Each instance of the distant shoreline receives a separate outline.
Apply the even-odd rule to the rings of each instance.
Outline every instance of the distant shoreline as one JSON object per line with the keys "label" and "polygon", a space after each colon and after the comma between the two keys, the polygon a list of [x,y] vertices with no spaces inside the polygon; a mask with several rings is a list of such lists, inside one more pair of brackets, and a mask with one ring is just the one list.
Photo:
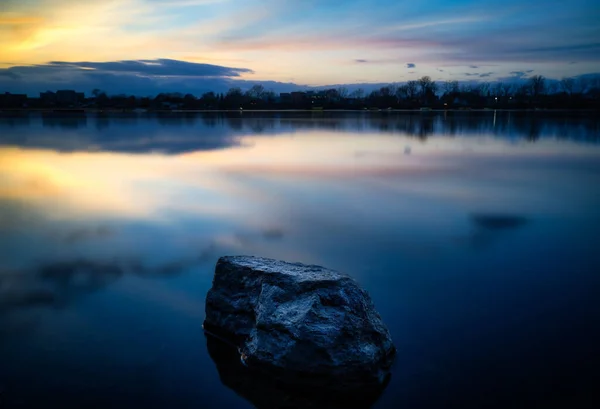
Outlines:
{"label": "distant shoreline", "polygon": [[67,109],[43,109],[6,109],[0,110],[0,116],[7,114],[41,113],[56,114],[147,114],[162,113],[177,114],[200,113],[254,113],[258,112],[289,113],[299,112],[308,113],[357,113],[418,113],[425,114],[434,112],[438,113],[443,112],[455,112],[464,113],[471,112],[480,113],[503,112],[538,113],[558,113],[562,112],[583,113],[598,113],[600,109],[570,109],[566,108],[550,109],[503,109],[481,108],[474,109],[468,108],[440,109],[329,109],[272,109],[214,110],[190,110],[176,109],[172,110],[158,109],[147,110],[133,109],[99,109],[95,108]]}

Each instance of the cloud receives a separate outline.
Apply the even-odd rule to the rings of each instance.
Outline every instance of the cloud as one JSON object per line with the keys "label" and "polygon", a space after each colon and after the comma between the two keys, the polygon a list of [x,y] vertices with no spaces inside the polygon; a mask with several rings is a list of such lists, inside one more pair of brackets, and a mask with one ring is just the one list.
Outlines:
{"label": "cloud", "polygon": [[529,73],[530,74],[535,71],[532,69],[528,69],[530,70],[523,70],[511,71],[508,73],[512,76],[508,77],[504,77],[498,78],[498,81],[524,80],[527,79]]}
{"label": "cloud", "polygon": [[[66,89],[73,89],[84,92],[89,95],[93,89],[101,89],[110,95],[121,94],[131,94],[141,96],[153,96],[159,93],[178,92],[200,95],[209,91],[222,93],[233,87],[239,87],[245,90],[256,84],[260,84],[276,93],[306,90],[315,86],[286,82],[259,80],[251,80],[244,76],[256,72],[250,68],[191,62],[164,58],[152,59],[124,60],[100,62],[88,61],[71,62],[67,61],[54,61],[43,64],[29,65],[19,65],[0,69],[0,88],[1,92],[25,93],[31,96],[38,96],[40,92],[47,90]],[[364,68],[379,64],[392,66],[392,71],[403,65],[409,69],[408,74],[415,74],[416,63],[404,63],[402,58],[376,58],[346,59],[346,69],[351,70],[356,69],[368,71]],[[505,77],[497,78],[498,71],[485,73],[471,72],[466,73],[454,72],[449,68],[445,70],[433,67],[464,67],[464,64],[452,65],[435,65],[423,68],[443,72],[446,80],[452,75],[506,80]],[[336,83],[340,86],[359,86],[369,90],[375,88],[372,84],[387,84],[401,80],[402,76],[395,72],[393,80],[386,82],[364,80],[369,84]],[[511,79],[526,78],[534,69],[510,71]],[[328,82],[315,88],[330,87],[332,82]],[[536,71],[550,77],[536,67]],[[500,73],[507,76],[508,69]],[[382,72],[386,67],[373,71]],[[435,80],[445,80],[440,76]]]}
{"label": "cloud", "polygon": [[114,235],[114,231],[110,228],[105,226],[99,226],[95,228],[79,228],[69,232],[62,238],[66,244],[73,244],[80,243],[83,241],[94,239],[100,239],[109,237]]}
{"label": "cloud", "polygon": [[73,62],[53,61],[48,63],[28,66],[16,66],[0,70],[0,75],[22,75],[39,76],[64,73],[69,75],[76,74],[127,74],[140,76],[181,77],[237,77],[244,73],[252,73],[252,69],[244,68],[237,68],[208,64],[190,62],[168,59],[155,59],[153,60],[127,60],[108,62]]}
{"label": "cloud", "polygon": [[0,69],[0,76],[3,76],[8,77],[14,80],[20,78],[20,77],[17,73],[17,72],[9,70],[10,69]]}
{"label": "cloud", "polygon": [[397,58],[372,58],[368,59],[357,59],[353,60],[354,63],[359,64],[391,64],[398,65],[402,64],[403,59]]}
{"label": "cloud", "polygon": [[296,85],[269,81],[249,81],[243,80],[235,81],[242,74],[249,74],[253,72],[251,69],[190,62],[170,59],[145,59],[102,62],[68,62],[58,61],[28,66],[15,66],[7,68],[0,68],[0,89],[10,92],[25,93],[33,96],[44,90],[66,88],[90,93],[95,88],[101,89],[110,94],[156,95],[161,92],[188,92],[199,94],[210,91],[224,92],[235,85],[244,88],[248,88],[257,83],[263,84],[268,89],[273,89],[277,92],[291,91],[300,87]]}
{"label": "cloud", "polygon": [[4,25],[9,26],[16,26],[32,24],[38,24],[43,22],[43,18],[26,16],[22,17],[4,17],[0,16],[0,26]]}
{"label": "cloud", "polygon": [[53,62],[37,67],[56,68],[88,69],[99,72],[110,73],[121,73],[154,76],[189,77],[236,77],[243,73],[253,73],[253,71],[247,68],[234,68],[208,64],[197,63],[168,59],[156,59],[154,60],[129,60],[110,62]]}
{"label": "cloud", "polygon": [[471,68],[475,69],[480,68],[476,65],[470,65],[469,68]]}
{"label": "cloud", "polygon": [[261,51],[266,53],[275,52],[281,52],[290,53],[293,49],[293,55],[304,52],[312,52],[324,50],[362,50],[366,51],[396,49],[410,49],[416,47],[436,48],[438,43],[436,39],[412,39],[388,35],[380,35],[366,36],[348,31],[325,34],[321,33],[295,33],[275,38],[243,35],[237,36],[227,36],[215,41],[214,46],[223,51],[240,53]]}
{"label": "cloud", "polygon": [[552,64],[558,62],[570,61],[574,58],[589,62],[600,60],[600,43],[582,43],[574,42],[561,46],[538,46],[548,39],[554,37],[542,29],[539,33],[532,33],[532,37],[536,36],[546,35],[545,40],[532,38],[523,40],[523,33],[520,33],[518,39],[515,33],[509,33],[503,37],[498,34],[490,34],[486,39],[485,43],[481,41],[456,35],[450,35],[446,38],[438,39],[437,43],[441,53],[446,55],[440,58],[446,61],[457,62],[471,60],[475,58],[481,61],[497,63],[509,63],[517,61]]}
{"label": "cloud", "polygon": [[[526,76],[526,72],[524,71],[511,71],[510,74],[515,77],[520,78],[522,78]],[[529,70],[528,72],[530,72]]]}
{"label": "cloud", "polygon": [[[516,69],[515,60],[543,64],[555,71],[562,70],[557,76],[571,76],[591,71],[589,66],[600,61],[600,39],[588,0],[576,0],[572,3],[544,9],[510,0],[500,9],[487,0],[476,10],[469,5],[458,5],[451,10],[445,7],[427,7],[427,14],[418,8],[408,7],[405,2],[389,2],[382,9],[365,7],[364,0],[350,0],[344,4],[343,18],[324,2],[289,0],[250,0],[234,8],[231,1],[203,0],[133,0],[111,1],[36,0],[28,1],[2,0],[3,12],[0,17],[0,61],[17,61],[21,65],[52,60],[69,61],[94,61],[98,59],[122,62],[113,72],[141,72],[135,75],[157,75],[161,67],[145,67],[143,58],[158,56],[179,60],[194,59],[228,65],[235,59],[246,60],[243,64],[262,78],[284,79],[295,78],[301,82],[324,84],[334,79],[347,82],[359,76],[371,82],[393,81],[398,78],[392,67],[362,71],[361,63],[377,64],[387,62],[386,55],[402,56],[402,61],[392,61],[400,66],[407,60],[434,67],[447,63],[476,68],[488,63],[501,64],[504,72]],[[181,76],[208,75],[205,69],[181,67],[169,67],[169,71],[182,70]],[[247,75],[249,71],[220,72],[216,74],[234,77]],[[334,50],[343,56],[330,57],[318,53],[324,50]],[[340,60],[350,62],[343,72],[335,71]],[[309,62],[319,59],[319,65],[311,67]],[[579,61],[579,65],[569,65],[568,61]],[[353,60],[353,54],[365,57]],[[127,61],[136,61],[130,68]],[[565,66],[556,68],[559,61]]]}

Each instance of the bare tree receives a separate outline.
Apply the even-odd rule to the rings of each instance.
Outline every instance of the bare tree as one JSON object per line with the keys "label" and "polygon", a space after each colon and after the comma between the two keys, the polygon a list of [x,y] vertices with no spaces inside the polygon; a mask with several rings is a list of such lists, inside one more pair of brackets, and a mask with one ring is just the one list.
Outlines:
{"label": "bare tree", "polygon": [[533,75],[529,80],[530,91],[533,97],[537,97],[545,92],[545,79],[543,76],[539,75]]}
{"label": "bare tree", "polygon": [[237,87],[232,87],[234,88],[229,89],[226,95],[228,96],[226,97],[239,97],[243,95],[241,88]]}
{"label": "bare tree", "polygon": [[408,94],[409,98],[413,99],[415,98],[417,94],[418,86],[419,85],[417,81],[411,80],[406,83]]}
{"label": "bare tree", "polygon": [[387,97],[391,95],[393,95],[392,94],[391,90],[389,86],[385,86],[380,88],[379,93],[382,97]]}
{"label": "bare tree", "polygon": [[425,96],[428,91],[430,90],[432,82],[431,78],[428,76],[423,76],[418,80],[418,84],[420,88],[421,94],[421,95]]}
{"label": "bare tree", "polygon": [[396,98],[399,100],[408,98],[409,94],[407,85],[401,85],[403,86],[399,86],[396,91]]}
{"label": "bare tree", "polygon": [[246,93],[249,97],[258,99],[262,99],[265,95],[265,90],[264,86],[263,86],[259,84],[252,86]]}
{"label": "bare tree", "polygon": [[276,94],[274,90],[270,89],[270,90],[264,92],[263,97],[264,100],[269,102],[271,103],[275,102],[276,98]]}
{"label": "bare tree", "polygon": [[512,85],[510,84],[499,82],[496,86],[496,92],[498,96],[502,96],[505,97],[509,96]]}
{"label": "bare tree", "polygon": [[530,84],[522,84],[518,86],[516,86],[516,90],[515,93],[520,96],[525,96],[530,95],[532,90]]}
{"label": "bare tree", "polygon": [[454,80],[454,81],[449,80],[445,82],[444,82],[442,86],[442,90],[443,89],[445,94],[449,94],[458,92],[459,86],[458,81]]}
{"label": "bare tree", "polygon": [[483,96],[487,96],[491,89],[491,86],[489,82],[484,82],[486,81],[482,82],[479,85],[480,94]]}
{"label": "bare tree", "polygon": [[369,94],[368,98],[372,99],[376,99],[381,97],[381,95],[380,90],[374,90]]}
{"label": "bare tree", "polygon": [[494,96],[498,97],[503,96],[503,85],[505,85],[501,82],[497,82],[493,88],[493,90]]}
{"label": "bare tree", "polygon": [[359,99],[365,98],[364,97],[365,93],[363,89],[361,88],[359,88],[355,90],[350,94],[350,98]]}
{"label": "bare tree", "polygon": [[348,97],[348,91],[346,87],[339,87],[337,90],[338,96],[343,99]]}
{"label": "bare tree", "polygon": [[432,81],[430,85],[429,90],[430,91],[434,94],[438,91],[438,84],[434,81]]}
{"label": "bare tree", "polygon": [[559,88],[559,87],[558,83],[554,82],[548,82],[546,85],[546,93],[548,94],[552,94],[557,92]]}
{"label": "bare tree", "polygon": [[590,82],[588,78],[582,76],[577,79],[576,83],[579,93],[583,94],[587,91],[590,86]]}

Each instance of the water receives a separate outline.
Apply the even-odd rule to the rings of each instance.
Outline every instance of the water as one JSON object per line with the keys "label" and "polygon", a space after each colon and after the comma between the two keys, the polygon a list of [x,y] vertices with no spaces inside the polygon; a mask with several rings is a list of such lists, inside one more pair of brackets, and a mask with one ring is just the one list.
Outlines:
{"label": "water", "polygon": [[268,113],[56,116],[31,114],[0,119],[0,407],[97,407],[252,408],[232,374],[218,373],[202,330],[205,295],[210,286],[214,264],[221,254],[248,254],[319,264],[351,274],[369,291],[399,350],[390,383],[374,407],[436,408],[597,407],[597,367],[600,273],[600,123],[588,115],[541,115],[509,113],[368,113]]}

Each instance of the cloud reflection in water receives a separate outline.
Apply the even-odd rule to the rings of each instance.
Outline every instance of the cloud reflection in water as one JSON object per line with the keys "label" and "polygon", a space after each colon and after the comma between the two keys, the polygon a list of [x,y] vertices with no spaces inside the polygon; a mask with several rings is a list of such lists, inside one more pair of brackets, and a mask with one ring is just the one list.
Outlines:
{"label": "cloud reflection in water", "polygon": [[[369,290],[401,348],[411,356],[425,355],[414,364],[404,359],[402,368],[412,368],[403,380],[416,382],[414,372],[429,364],[427,391],[439,385],[439,361],[414,345],[430,345],[426,350],[458,358],[453,348],[468,341],[475,345],[498,328],[511,328],[513,318],[538,317],[548,305],[568,308],[573,300],[582,300],[577,283],[590,278],[585,268],[595,262],[588,243],[596,242],[600,199],[592,187],[600,185],[599,148],[593,139],[559,138],[544,130],[561,128],[546,125],[533,143],[523,139],[522,127],[493,130],[487,119],[462,121],[435,117],[422,127],[418,116],[385,118],[206,117],[174,119],[90,118],[76,127],[46,126],[33,116],[26,126],[1,123],[0,178],[0,336],[3,345],[39,342],[40,351],[68,345],[68,353],[52,352],[63,365],[77,351],[105,353],[107,374],[93,378],[99,382],[111,379],[111,362],[136,354],[141,361],[167,347],[166,360],[183,372],[172,379],[179,385],[190,379],[213,379],[205,373],[208,361],[188,358],[203,343],[189,334],[201,335],[203,301],[217,256],[228,254],[249,254],[320,264],[350,273]],[[539,282],[540,268],[547,279],[571,290],[568,300]],[[529,315],[506,313],[506,300],[525,307]],[[215,149],[203,146],[204,139],[222,138]],[[184,388],[189,393],[208,393],[196,384]],[[381,398],[401,394],[396,383]],[[153,328],[152,336],[135,330]],[[572,134],[590,136],[578,127]]]}

